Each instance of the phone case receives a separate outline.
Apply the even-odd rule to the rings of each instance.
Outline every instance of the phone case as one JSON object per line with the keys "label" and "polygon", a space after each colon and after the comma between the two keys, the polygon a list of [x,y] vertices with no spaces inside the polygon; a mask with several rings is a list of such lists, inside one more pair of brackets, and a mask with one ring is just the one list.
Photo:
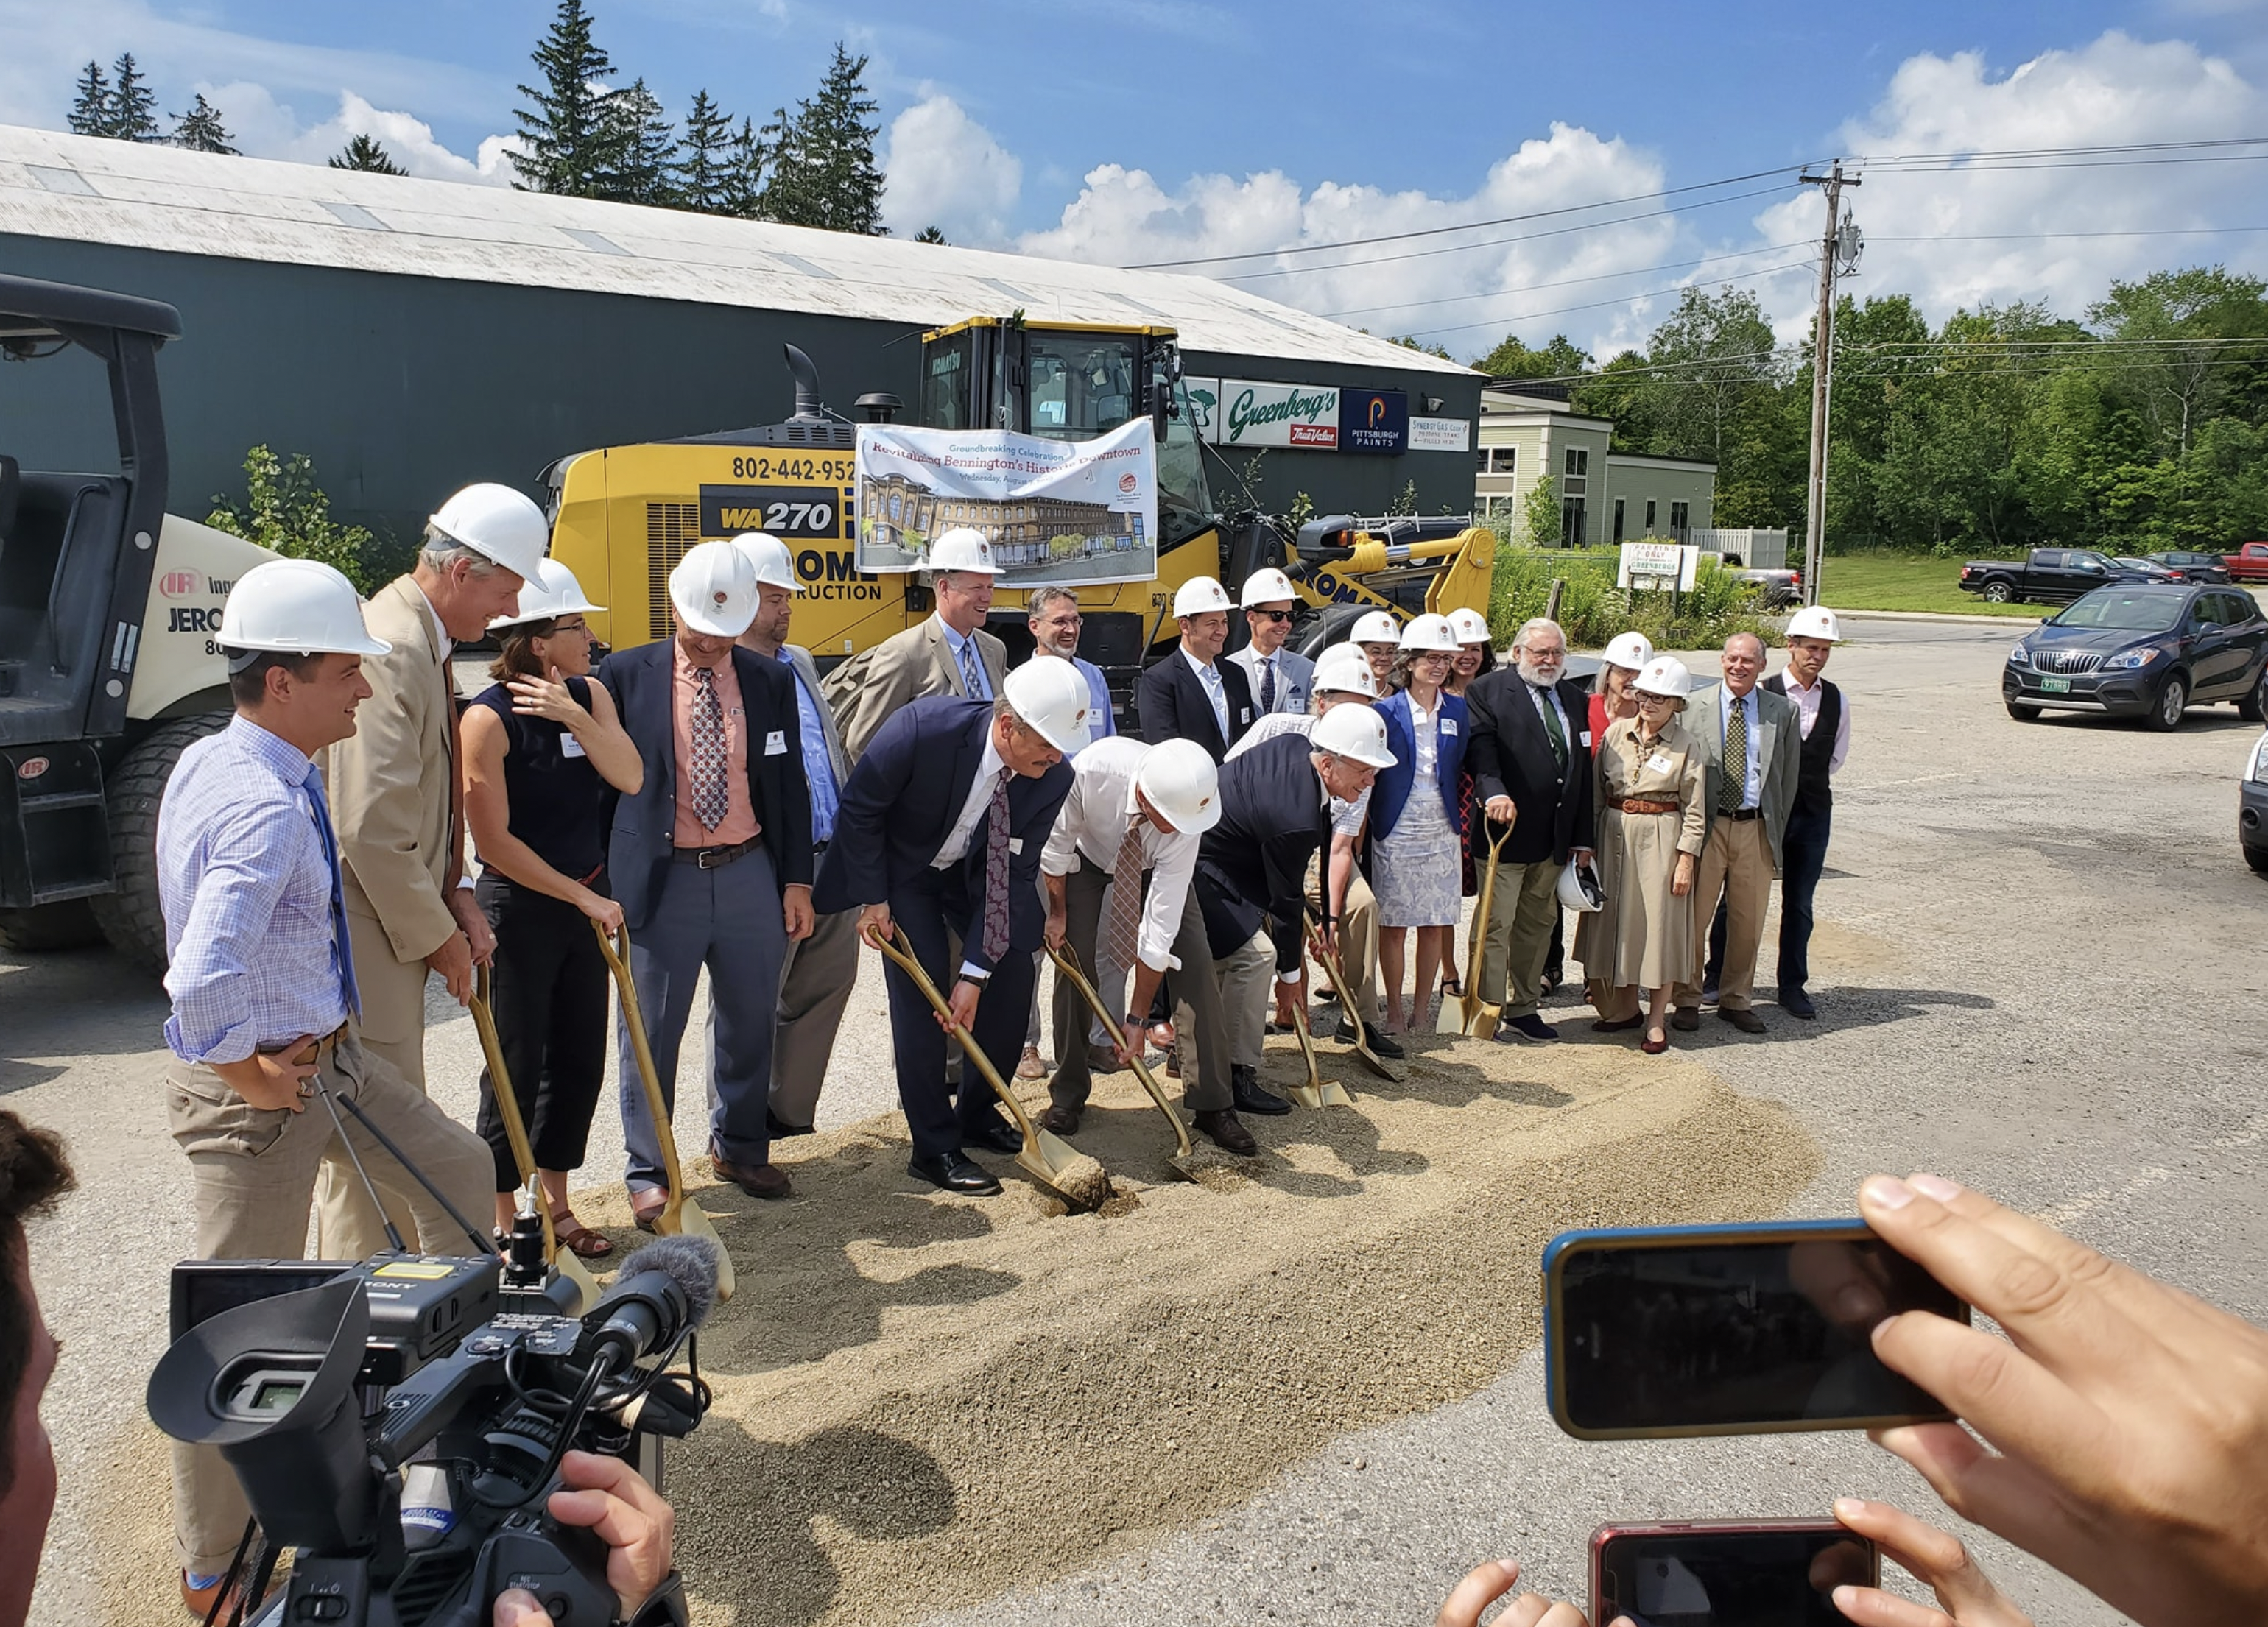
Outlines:
{"label": "phone case", "polygon": [[1704,1241],[1730,1245],[1859,1239],[1874,1235],[1863,1218],[1682,1225],[1649,1227],[1581,1229],[1560,1233],[1549,1241],[1543,1254],[1543,1329],[1548,1402],[1553,1420],[1569,1435],[1586,1439],[1668,1439],[1884,1427],[1947,1419],[1946,1412],[1888,1415],[1865,1418],[1838,1419],[1829,1425],[1815,1419],[1670,1428],[1598,1430],[1577,1425],[1569,1415],[1559,1356],[1562,1273],[1568,1256],[1582,1250],[1644,1247],[1665,1241]]}
{"label": "phone case", "polygon": [[[1683,1535],[1781,1534],[1840,1534],[1863,1547],[1869,1564],[1864,1586],[1880,1586],[1880,1553],[1873,1540],[1861,1537],[1832,1520],[1781,1519],[1734,1520],[1645,1521],[1605,1525],[1595,1530],[1591,1540],[1590,1619],[1595,1627],[1608,1627],[1618,1613],[1630,1609],[1629,1601],[1609,1603],[1605,1595],[1607,1544],[1618,1539],[1669,1535]],[[1709,1227],[1660,1228],[1670,1231],[1713,1230]]]}

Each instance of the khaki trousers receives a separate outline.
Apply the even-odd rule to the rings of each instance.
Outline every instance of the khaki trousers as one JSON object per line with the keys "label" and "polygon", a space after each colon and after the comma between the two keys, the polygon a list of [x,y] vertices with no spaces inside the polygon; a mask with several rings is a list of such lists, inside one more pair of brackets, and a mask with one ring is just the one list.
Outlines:
{"label": "khaki trousers", "polygon": [[1479,968],[1467,968],[1467,975],[1477,977],[1476,988],[1482,1003],[1498,1005],[1501,1018],[1507,1020],[1535,1012],[1541,994],[1543,971],[1558,909],[1557,888],[1563,866],[1547,859],[1524,864],[1500,862],[1498,865]]}
{"label": "khaki trousers", "polygon": [[[1709,931],[1721,895],[1728,917],[1726,947],[1719,980],[1720,1012],[1750,1009],[1764,918],[1770,898],[1774,868],[1767,833],[1762,819],[1736,821],[1719,816],[1712,821],[1707,842],[1697,862],[1693,902],[1695,943],[1691,963],[1697,976],[1706,963]],[[1701,992],[1697,983],[1681,983],[1674,991],[1674,1004],[1682,1008],[1698,1008]]]}
{"label": "khaki trousers", "polygon": [[1250,940],[1216,963],[1231,1065],[1257,1069],[1262,1060],[1267,1020],[1273,1008],[1276,955],[1275,943],[1264,929],[1256,932]]}
{"label": "khaki trousers", "polygon": [[[356,1025],[362,1050],[381,1058],[421,1096],[426,1091],[423,1051],[425,990],[430,970],[422,961],[407,966],[397,959],[384,928],[377,920],[349,910],[347,917],[362,1011]],[[388,1248],[382,1218],[351,1167],[342,1160],[321,1166],[314,1190],[318,1258],[359,1261]],[[384,1167],[373,1167],[369,1172],[384,1201],[385,1216],[407,1240],[416,1222],[409,1195],[416,1183]]]}
{"label": "khaki trousers", "polygon": [[858,910],[850,909],[815,917],[813,932],[802,942],[790,944],[779,992],[770,1093],[770,1110],[784,1124],[811,1127],[843,1012],[851,995],[858,969]]}
{"label": "khaki trousers", "polygon": [[1339,921],[1338,943],[1342,971],[1346,979],[1359,1017],[1365,1024],[1374,1026],[1380,1017],[1377,983],[1379,925],[1377,899],[1359,867],[1351,876]]}
{"label": "khaki trousers", "polygon": [[[1181,966],[1167,980],[1176,999],[1174,1012],[1184,1106],[1193,1112],[1226,1110],[1231,1106],[1230,1052],[1221,992],[1210,953],[1193,882],[1186,894],[1182,923],[1171,952]],[[1065,875],[1066,952],[1089,977],[1099,996],[1123,1024],[1130,972],[1104,965],[1096,977],[1099,935],[1112,879],[1083,858],[1079,868]],[[1071,981],[1057,973],[1054,981],[1052,1017],[1059,1056],[1049,1086],[1051,1103],[1077,1110],[1086,1107],[1093,1079],[1081,1037],[1093,1012]]]}
{"label": "khaki trousers", "polygon": [[[310,1203],[318,1170],[337,1162],[353,1180],[329,1113],[313,1097],[301,1111],[254,1108],[208,1068],[173,1059],[165,1074],[169,1130],[188,1158],[195,1181],[195,1257],[210,1259],[297,1259],[305,1256]],[[478,1135],[453,1121],[350,1031],[320,1057],[321,1080],[334,1094],[353,1100],[476,1226],[491,1213],[494,1157]],[[236,1479],[217,1447],[172,1445],[176,1555],[180,1567],[202,1576],[226,1569],[249,1513]],[[390,1169],[408,1194],[416,1232],[404,1237],[426,1254],[466,1255],[474,1245],[434,1199],[398,1167],[358,1122],[341,1108],[346,1135],[374,1180]]]}

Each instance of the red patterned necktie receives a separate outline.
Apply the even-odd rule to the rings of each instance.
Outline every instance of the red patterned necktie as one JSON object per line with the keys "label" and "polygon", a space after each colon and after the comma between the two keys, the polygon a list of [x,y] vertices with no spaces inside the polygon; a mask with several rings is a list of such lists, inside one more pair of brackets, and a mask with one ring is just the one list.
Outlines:
{"label": "red patterned necktie", "polygon": [[998,962],[1008,951],[1010,940],[1009,834],[1008,784],[1015,771],[1005,767],[999,771],[990,805],[985,863],[985,891],[982,948],[988,961]]}
{"label": "red patterned necktie", "polygon": [[1130,969],[1135,962],[1142,892],[1142,875],[1147,865],[1146,838],[1148,828],[1145,818],[1138,814],[1125,836],[1113,868],[1108,916],[1102,939],[1101,964],[1121,970]]}
{"label": "red patterned necktie", "polygon": [[723,821],[728,810],[727,768],[728,754],[723,713],[711,667],[696,667],[690,730],[692,752],[689,773],[695,814],[707,830],[713,832]]}

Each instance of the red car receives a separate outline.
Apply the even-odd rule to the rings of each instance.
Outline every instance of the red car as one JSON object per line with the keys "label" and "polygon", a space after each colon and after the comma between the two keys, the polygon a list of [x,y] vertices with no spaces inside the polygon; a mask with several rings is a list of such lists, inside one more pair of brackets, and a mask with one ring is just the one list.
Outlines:
{"label": "red car", "polygon": [[2243,543],[2236,552],[2223,556],[2223,563],[2233,579],[2242,581],[2268,581],[2268,541],[2257,541]]}

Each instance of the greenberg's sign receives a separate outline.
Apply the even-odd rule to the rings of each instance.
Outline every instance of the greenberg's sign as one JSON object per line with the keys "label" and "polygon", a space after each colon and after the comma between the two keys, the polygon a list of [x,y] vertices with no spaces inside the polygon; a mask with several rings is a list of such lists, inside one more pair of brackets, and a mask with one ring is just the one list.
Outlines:
{"label": "greenberg's sign", "polygon": [[1218,443],[1227,446],[1285,447],[1335,450],[1339,446],[1340,392],[1337,387],[1223,379],[1214,421]]}

